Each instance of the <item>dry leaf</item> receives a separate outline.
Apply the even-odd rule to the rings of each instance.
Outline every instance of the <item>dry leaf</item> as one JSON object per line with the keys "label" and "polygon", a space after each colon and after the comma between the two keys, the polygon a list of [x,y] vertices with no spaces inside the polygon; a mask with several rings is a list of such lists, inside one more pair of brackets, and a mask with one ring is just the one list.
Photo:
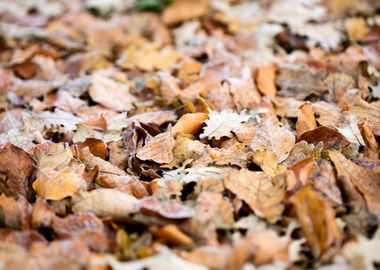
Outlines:
{"label": "dry leaf", "polygon": [[194,216],[194,210],[175,201],[160,201],[154,197],[145,197],[140,200],[137,205],[142,212],[146,214],[151,214],[160,216],[169,219],[183,219],[190,218]]}
{"label": "dry leaf", "polygon": [[370,212],[380,217],[380,201],[378,195],[380,191],[380,174],[377,173],[370,169],[358,166],[353,162],[345,158],[340,152],[334,151],[329,151],[329,156],[333,162],[338,173],[338,176],[343,176],[348,178],[354,185],[363,195],[365,199]]}
{"label": "dry leaf", "polygon": [[158,135],[154,137],[149,141],[140,149],[138,151],[136,156],[142,160],[151,160],[157,163],[168,163],[172,162],[174,157],[172,152],[175,145],[175,141],[170,131],[168,131]]}
{"label": "dry leaf", "polygon": [[243,169],[239,170],[229,170],[224,180],[225,187],[230,190],[239,198],[245,201],[255,213],[259,216],[267,219],[271,222],[275,222],[281,214],[284,208],[281,202],[284,198],[285,190],[285,182],[283,176],[281,175],[275,177],[271,177],[262,172],[254,172],[247,169]]}
{"label": "dry leaf", "polygon": [[257,84],[258,88],[262,94],[268,96],[272,98],[276,95],[276,91],[277,91],[275,83],[276,70],[276,66],[272,65],[267,65],[263,67],[259,67],[256,79]]}
{"label": "dry leaf", "polygon": [[60,200],[66,197],[75,195],[79,191],[85,189],[86,185],[82,177],[79,175],[71,168],[68,167],[58,171],[50,170],[44,170],[39,172],[37,178],[33,183],[33,189],[36,191],[37,195],[45,199],[52,200]]}
{"label": "dry leaf", "polygon": [[312,144],[316,145],[320,142],[323,142],[323,146],[328,149],[333,148],[342,148],[348,146],[350,143],[342,134],[338,132],[338,130],[332,127],[326,126],[321,126],[319,127],[314,129],[306,132],[301,135],[298,139],[298,141],[305,141],[309,143],[314,143]]}
{"label": "dry leaf", "polygon": [[126,175],[126,172],[122,170],[108,162],[102,159],[91,154],[91,153],[88,147],[84,147],[86,148],[80,149],[80,158],[87,168],[92,169],[96,167],[94,166],[98,166],[99,172],[112,174],[119,175]]}
{"label": "dry leaf", "polygon": [[200,138],[206,138],[210,139],[215,138],[216,140],[220,140],[223,137],[233,138],[233,131],[238,130],[244,126],[242,123],[248,121],[250,117],[249,115],[244,115],[235,113],[227,110],[224,110],[220,112],[212,111],[209,114],[209,119],[205,121],[206,125],[203,132],[200,136]]}
{"label": "dry leaf", "polygon": [[175,0],[171,6],[164,10],[162,17],[164,23],[169,25],[196,18],[201,16],[205,14],[208,6],[208,2],[204,0]]}
{"label": "dry leaf", "polygon": [[91,85],[89,89],[89,94],[93,100],[99,103],[107,108],[118,111],[127,111],[133,108],[133,103],[137,101],[135,97],[129,93],[129,88],[127,84],[123,84],[115,81],[111,79],[100,73],[95,73],[92,77]]}
{"label": "dry leaf", "polygon": [[204,113],[189,113],[182,116],[173,127],[172,130],[172,137],[176,137],[177,134],[190,134],[194,135],[199,131],[202,126],[203,122],[207,119],[208,119],[208,115]]}
{"label": "dry leaf", "polygon": [[251,146],[250,146],[253,151],[266,151],[271,154],[275,154],[277,157],[277,163],[284,161],[288,156],[295,142],[295,136],[291,132],[286,129],[282,127],[276,126],[278,125],[270,118],[262,120],[256,131],[256,133],[252,140]]}
{"label": "dry leaf", "polygon": [[97,189],[91,192],[85,192],[81,193],[78,197],[74,198],[73,212],[76,213],[90,212],[94,214],[99,217],[111,217],[115,219],[126,219],[129,215],[138,212],[138,205],[137,207],[138,200],[133,196],[114,189],[104,189]]}
{"label": "dry leaf", "polygon": [[317,128],[317,124],[314,116],[314,112],[311,104],[310,103],[306,103],[300,107],[298,113],[298,117],[296,125],[296,129],[297,135],[298,137],[304,133],[304,132]]}
{"label": "dry leaf", "polygon": [[345,25],[348,36],[351,40],[357,41],[362,39],[369,33],[369,29],[364,18],[350,18],[345,21]]}
{"label": "dry leaf", "polygon": [[28,193],[26,188],[28,180],[32,174],[35,169],[35,162],[30,156],[30,155],[20,148],[11,144],[10,142],[5,145],[0,145],[0,191],[8,196],[12,196],[20,194],[25,196]]}
{"label": "dry leaf", "polygon": [[339,244],[341,237],[341,233],[335,220],[335,214],[332,208],[320,196],[311,186],[305,186],[293,196],[290,200],[294,206],[300,223],[305,236],[312,249],[313,255],[317,257],[322,256],[327,250],[335,247]]}

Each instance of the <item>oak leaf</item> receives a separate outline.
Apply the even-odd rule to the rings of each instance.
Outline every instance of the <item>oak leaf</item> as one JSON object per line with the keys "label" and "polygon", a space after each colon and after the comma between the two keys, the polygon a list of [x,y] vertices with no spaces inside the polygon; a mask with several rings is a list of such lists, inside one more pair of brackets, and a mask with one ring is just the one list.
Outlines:
{"label": "oak leaf", "polygon": [[249,115],[238,114],[228,110],[224,110],[220,112],[212,111],[209,114],[209,119],[205,121],[206,125],[203,132],[200,136],[200,138],[206,138],[210,139],[215,138],[216,140],[220,140],[223,137],[233,138],[233,131],[239,129],[243,124],[241,123],[248,121],[250,117]]}

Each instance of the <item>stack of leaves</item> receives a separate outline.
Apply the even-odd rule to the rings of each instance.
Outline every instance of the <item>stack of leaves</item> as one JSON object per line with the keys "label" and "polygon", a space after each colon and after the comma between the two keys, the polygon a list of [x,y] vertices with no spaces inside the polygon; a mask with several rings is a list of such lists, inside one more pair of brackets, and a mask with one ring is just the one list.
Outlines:
{"label": "stack of leaves", "polygon": [[234,0],[50,0],[28,1],[0,1],[0,269],[203,269],[377,269],[380,262],[380,158],[380,2],[371,0],[284,0],[262,1]]}

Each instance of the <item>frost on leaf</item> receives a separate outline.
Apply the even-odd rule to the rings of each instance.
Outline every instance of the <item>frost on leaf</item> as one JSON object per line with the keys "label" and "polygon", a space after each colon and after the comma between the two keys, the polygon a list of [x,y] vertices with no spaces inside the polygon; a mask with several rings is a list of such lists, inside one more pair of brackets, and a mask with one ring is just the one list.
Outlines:
{"label": "frost on leaf", "polygon": [[248,115],[238,114],[229,110],[224,110],[220,112],[210,111],[209,115],[209,119],[204,122],[207,124],[199,138],[206,138],[210,139],[215,138],[216,140],[220,140],[223,137],[233,138],[233,132],[240,129],[244,127],[243,123],[249,120],[250,116]]}

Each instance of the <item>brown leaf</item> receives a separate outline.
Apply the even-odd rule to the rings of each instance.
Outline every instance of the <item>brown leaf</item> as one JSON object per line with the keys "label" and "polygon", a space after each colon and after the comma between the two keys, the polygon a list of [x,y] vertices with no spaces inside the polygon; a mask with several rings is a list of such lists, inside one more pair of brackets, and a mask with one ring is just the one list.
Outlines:
{"label": "brown leaf", "polygon": [[137,180],[137,179],[131,176],[121,176],[109,174],[102,174],[96,178],[96,183],[99,185],[103,187],[108,188],[117,189],[123,192],[134,196],[137,198],[141,198],[149,195],[146,185],[144,185],[145,182]]}
{"label": "brown leaf", "polygon": [[99,217],[111,217],[117,219],[123,219],[127,218],[130,214],[135,213],[138,209],[137,205],[138,200],[133,196],[114,189],[97,189],[91,192],[87,192],[81,193],[78,197],[74,198],[74,204],[72,209],[74,213],[81,213],[90,212],[94,214]]}
{"label": "brown leaf", "polygon": [[275,96],[277,91],[275,83],[276,71],[276,66],[274,65],[265,65],[267,66],[260,67],[257,74],[256,81],[258,88],[263,95],[268,96],[272,98]]}
{"label": "brown leaf", "polygon": [[162,19],[164,23],[169,25],[196,18],[206,14],[208,2],[203,0],[197,0],[193,1],[189,0],[176,0],[171,6],[165,9],[163,14]]}
{"label": "brown leaf", "polygon": [[133,108],[133,103],[136,102],[136,98],[130,94],[128,89],[128,85],[119,83],[101,74],[94,74],[92,77],[91,85],[89,89],[89,93],[92,99],[97,102],[101,104],[107,108],[118,111],[127,111]]}
{"label": "brown leaf", "polygon": [[378,113],[380,110],[380,101],[369,103],[361,99],[358,99],[353,105],[350,109],[350,112],[354,113],[357,117],[358,118],[358,122],[365,121],[368,126],[370,130],[374,135],[379,136],[380,134],[380,114]]}
{"label": "brown leaf", "polygon": [[60,200],[66,197],[72,196],[81,190],[85,189],[86,184],[82,177],[75,171],[68,167],[58,171],[52,170],[46,170],[39,172],[37,177],[33,184],[33,188],[37,194],[39,196],[44,199],[53,200]]}
{"label": "brown leaf", "polygon": [[297,121],[296,126],[297,137],[301,136],[304,132],[317,128],[317,124],[314,116],[314,112],[311,104],[309,103],[305,103],[299,108],[298,113],[298,117]]}
{"label": "brown leaf", "polygon": [[88,147],[84,147],[86,148],[80,149],[80,158],[83,163],[90,169],[96,168],[94,166],[98,166],[100,172],[118,175],[126,175],[126,172],[104,160],[91,154],[91,153]]}
{"label": "brown leaf", "polygon": [[289,154],[295,142],[295,138],[293,134],[289,131],[282,127],[280,127],[270,118],[266,119],[263,119],[257,128],[256,133],[252,141],[251,147],[253,151],[266,151],[271,154],[275,154],[277,157],[277,164],[285,160]]}
{"label": "brown leaf", "polygon": [[161,239],[170,244],[179,245],[188,245],[193,243],[193,242],[192,238],[191,238],[180,230],[177,226],[173,224],[169,224],[159,228],[155,227],[151,227],[150,230],[154,235],[160,239]]}
{"label": "brown leaf", "polygon": [[298,141],[305,141],[309,143],[312,143],[316,145],[319,143],[317,142],[323,142],[323,146],[328,149],[335,148],[342,148],[348,146],[350,143],[342,134],[338,132],[338,130],[332,127],[326,126],[322,126],[306,132],[301,135],[298,139]]}
{"label": "brown leaf", "polygon": [[194,135],[199,131],[202,126],[203,122],[207,119],[208,119],[208,115],[204,113],[189,113],[182,116],[173,127],[172,130],[172,136],[175,137],[179,134],[190,134]]}
{"label": "brown leaf", "polygon": [[169,219],[185,219],[190,218],[194,216],[194,212],[192,208],[186,206],[179,203],[175,201],[160,201],[154,197],[146,197],[141,199],[138,203],[138,207],[140,208],[143,213],[157,215]]}
{"label": "brown leaf", "polygon": [[28,181],[34,171],[36,166],[35,162],[30,156],[30,155],[20,148],[9,143],[5,145],[0,146],[0,191],[5,194],[9,196],[19,195],[18,194],[26,196],[27,192]]}
{"label": "brown leaf", "polygon": [[328,249],[336,247],[339,243],[341,238],[341,233],[335,220],[335,215],[334,211],[327,202],[323,200],[317,192],[311,187],[307,185],[295,194],[290,200],[295,208],[297,216],[305,236],[312,250],[314,256],[317,257],[323,256]]}
{"label": "brown leaf", "polygon": [[138,151],[136,156],[142,160],[151,160],[157,163],[168,163],[172,162],[174,157],[172,152],[175,145],[175,141],[172,136],[170,131],[167,131],[156,136],[149,141],[140,149]]}
{"label": "brown leaf", "polygon": [[216,233],[216,229],[227,229],[233,227],[233,209],[231,203],[220,193],[215,192],[215,191],[202,191],[196,201],[195,212],[195,216],[184,225],[184,229],[190,233],[192,237],[201,241],[206,241],[209,243],[213,243],[216,239],[217,235]]}
{"label": "brown leaf", "polygon": [[354,185],[363,195],[366,201],[369,210],[379,218],[380,218],[380,200],[378,195],[380,191],[380,174],[376,173],[372,170],[367,168],[361,167],[357,165],[353,162],[345,158],[344,155],[339,152],[335,151],[329,151],[329,156],[333,162],[338,173],[338,176],[343,176],[348,178]]}
{"label": "brown leaf", "polygon": [[3,263],[5,269],[23,270],[46,269],[81,269],[85,268],[88,251],[84,243],[78,239],[71,240],[54,241],[47,246],[35,245],[37,247],[28,252],[22,249],[14,250],[5,249],[0,252],[0,259]]}
{"label": "brown leaf", "polygon": [[209,119],[205,121],[206,125],[203,132],[200,136],[201,139],[206,137],[209,139],[216,138],[214,139],[219,140],[223,137],[233,138],[233,131],[238,130],[244,126],[242,123],[249,120],[250,116],[235,113],[230,110],[224,110],[219,113],[215,111],[211,111],[209,115]]}
{"label": "brown leaf", "polygon": [[285,182],[282,175],[271,177],[262,172],[249,171],[248,169],[234,170],[231,169],[227,174],[224,180],[224,183],[227,189],[231,190],[237,197],[245,201],[255,213],[259,216],[267,219],[271,222],[275,222],[285,207],[281,203],[284,197],[285,191]]}
{"label": "brown leaf", "polygon": [[20,197],[17,201],[15,199],[6,197],[3,193],[0,196],[0,220],[2,224],[8,227],[15,229],[26,229],[30,228],[31,215],[32,209],[31,205],[28,203],[24,197]]}
{"label": "brown leaf", "polygon": [[280,90],[277,95],[288,97],[293,97],[300,100],[303,100],[307,97],[313,94],[318,96],[322,94],[326,89],[323,85],[322,80],[324,76],[324,73],[320,71],[314,71],[310,70],[306,67],[300,67],[288,68],[280,68],[278,76],[276,78],[276,84],[280,86]]}
{"label": "brown leaf", "polygon": [[98,157],[105,160],[106,159],[108,155],[107,144],[103,141],[99,139],[92,138],[88,138],[83,142],[78,144],[79,149],[80,148],[83,148],[88,147],[90,152],[96,157]]}

